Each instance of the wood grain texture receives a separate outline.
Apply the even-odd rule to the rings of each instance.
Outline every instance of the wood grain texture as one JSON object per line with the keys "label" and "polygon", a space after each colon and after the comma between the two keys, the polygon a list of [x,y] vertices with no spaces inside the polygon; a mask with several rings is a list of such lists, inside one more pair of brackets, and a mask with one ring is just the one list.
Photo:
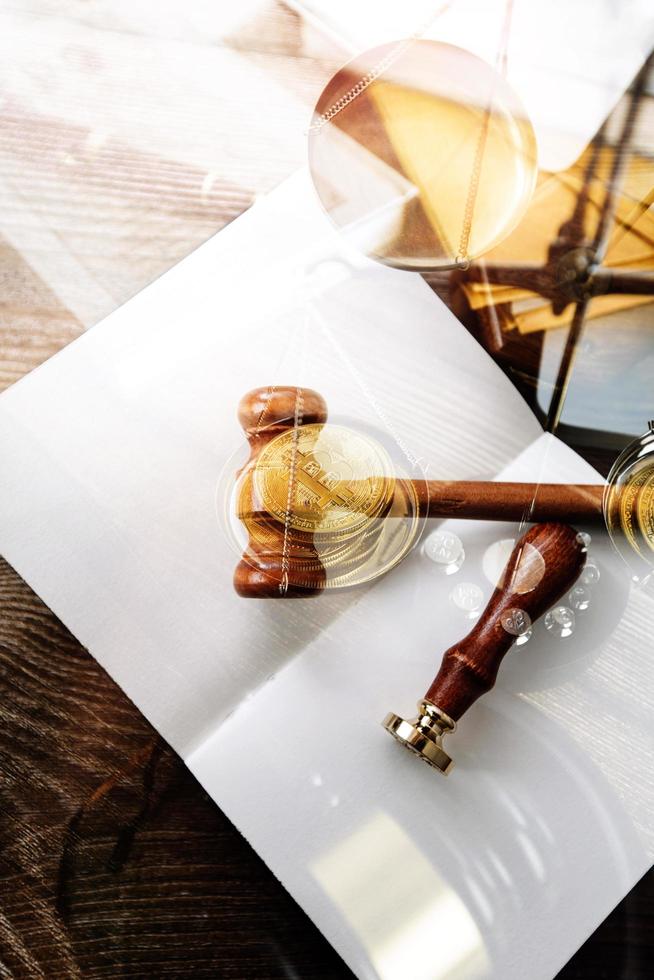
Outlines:
{"label": "wood grain texture", "polygon": [[12,40],[12,56],[0,65],[0,247],[11,259],[2,263],[3,291],[0,312],[0,386],[5,388],[157,278],[301,165],[305,155],[305,132],[312,105],[336,63],[333,48],[326,45],[324,61],[303,54],[303,33],[298,17],[281,3],[247,3],[242,11],[224,3],[203,8],[174,3],[154,7],[141,2],[128,5],[35,2],[20,6],[0,0],[0,31]]}
{"label": "wood grain texture", "polygon": [[[198,977],[239,980],[352,980],[352,974],[178,759],[106,674],[7,564],[0,561],[0,773],[3,785],[0,800],[0,976],[9,978]],[[618,907],[560,975],[560,980],[645,980],[649,973],[654,907],[654,876],[648,875]]]}
{"label": "wood grain texture", "polygon": [[[325,43],[323,56],[306,56],[299,19],[280,3],[262,2],[238,22],[228,4],[83,3],[78,0],[0,0],[1,30],[12,35],[11,55],[0,68],[3,96],[0,119],[0,389],[17,380],[188,253],[301,162],[304,153],[302,121],[327,79],[345,58]],[[0,976],[4,978],[207,977],[223,980],[345,980],[352,975],[235,829],[120,690],[8,565],[0,561]],[[654,878],[647,877],[560,975],[565,980],[637,980],[650,976]],[[211,64],[210,101],[174,103],[159,85],[172,77],[179,90]],[[126,109],[130,101],[156,117],[160,137],[140,144]],[[268,85],[265,118],[261,114],[261,85],[248,85],[244,65]],[[113,62],[120,70],[105,86],[92,87]],[[174,145],[165,138],[179,130],[183,137]]]}
{"label": "wood grain texture", "polygon": [[106,977],[187,976],[229,978],[346,978],[352,975],[174,754],[109,677],[6,564],[0,561],[0,771],[3,789],[0,810],[0,975],[10,977]]}
{"label": "wood grain texture", "polygon": [[39,278],[21,255],[5,241],[0,241],[0,371],[0,391],[7,387],[51,356],[81,333],[83,328],[78,319]]}
{"label": "wood grain texture", "polygon": [[603,523],[602,504],[604,485],[560,484],[469,481],[412,481],[418,497],[420,513],[433,518],[447,518],[520,522],[560,521]]}
{"label": "wood grain texture", "polygon": [[[122,9],[69,2],[0,5],[1,29],[14,31],[15,58],[1,69],[4,92],[0,107],[0,389],[19,379],[186,255],[300,163],[300,142],[287,139],[301,112],[306,113],[332,66],[303,56],[298,18],[279,3],[261,3],[255,16],[225,33],[218,4],[209,36],[185,4],[163,12],[138,2]],[[18,978],[194,976],[233,979],[300,977],[321,980],[351,976],[336,954],[135,707],[5,562],[0,561],[0,976]],[[120,86],[108,89],[106,104],[85,92],[111,57],[129,74],[150,61],[154,83],[170,69],[165,45],[173,39],[180,76],[196,71],[199,56],[213,63],[217,110],[160,104],[171,133],[185,122],[187,153],[180,158],[164,138],[152,152],[129,137]],[[267,77],[273,80],[266,109],[279,128],[279,142],[258,132],[259,93]],[[247,79],[250,69],[262,82],[221,94],[217,82],[228,74]],[[243,129],[230,135],[225,117],[227,98],[242,113]],[[68,111],[56,108],[56,93],[80,82]],[[136,104],[151,95],[142,89],[131,96]]]}

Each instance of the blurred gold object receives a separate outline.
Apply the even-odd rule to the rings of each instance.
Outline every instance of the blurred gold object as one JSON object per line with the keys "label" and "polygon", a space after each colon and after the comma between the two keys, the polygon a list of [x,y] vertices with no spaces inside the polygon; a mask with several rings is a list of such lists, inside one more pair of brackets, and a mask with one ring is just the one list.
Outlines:
{"label": "blurred gold object", "polygon": [[385,516],[381,515],[373,520],[371,533],[374,537],[374,546],[366,551],[355,545],[350,555],[350,570],[342,562],[333,568],[329,569],[328,587],[345,588],[371,581],[385,574],[398,564],[408,553],[417,539],[420,527],[419,504],[413,483],[409,480],[397,480],[391,505]]}
{"label": "blurred gold object", "polygon": [[[584,177],[592,151],[589,147],[569,170],[554,174],[542,173],[529,207],[519,226],[504,240],[485,255],[487,262],[505,265],[512,262],[546,263],[551,242],[556,239],[562,224],[566,221],[584,187]],[[635,154],[625,169],[624,184],[616,202],[615,225],[608,242],[604,264],[607,269],[654,272],[654,213],[651,208],[654,198],[652,187],[653,161]],[[515,286],[491,284],[481,281],[461,284],[469,304],[473,310],[482,310],[491,305],[499,308],[501,324],[505,331],[516,330],[524,334],[566,326],[572,318],[571,307],[559,314],[553,312],[549,299]],[[592,239],[606,194],[615,152],[614,147],[604,147],[598,154],[595,175],[586,188],[587,204],[583,231],[588,241]],[[652,302],[650,295],[596,295],[587,313],[587,320]]]}
{"label": "blurred gold object", "polygon": [[[388,82],[379,82],[371,89],[370,96],[383,122],[386,134],[406,176],[414,189],[433,235],[443,246],[451,259],[465,260],[485,253],[504,238],[518,219],[532,192],[535,176],[536,148],[530,124],[525,117],[516,116],[511,139],[508,138],[506,114],[482,104],[468,103]],[[474,203],[467,204],[472,185],[476,186]],[[483,139],[483,159],[478,148]],[[404,234],[412,232],[410,220]]]}
{"label": "blurred gold object", "polygon": [[334,222],[359,249],[387,264],[423,272],[464,266],[504,238],[522,217],[530,199],[537,174],[537,148],[533,128],[505,76],[510,14],[509,8],[502,29],[496,69],[464,49],[436,41],[414,39],[409,46],[386,44],[358,56],[331,79],[318,101],[309,135],[309,168],[319,199]]}
{"label": "blurred gold object", "polygon": [[650,576],[654,565],[654,420],[649,423],[648,431],[641,437],[628,445],[615,462],[609,474],[604,499],[604,515],[613,543],[639,579]]}

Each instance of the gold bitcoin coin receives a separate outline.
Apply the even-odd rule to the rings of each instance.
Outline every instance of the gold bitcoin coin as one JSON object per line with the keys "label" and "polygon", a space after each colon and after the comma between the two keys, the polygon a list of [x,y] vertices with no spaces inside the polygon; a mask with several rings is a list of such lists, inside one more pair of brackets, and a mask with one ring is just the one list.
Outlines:
{"label": "gold bitcoin coin", "polygon": [[257,459],[254,470],[254,484],[263,509],[285,527],[335,541],[357,534],[386,512],[391,505],[395,486],[390,459],[384,449],[374,440],[343,426],[315,423],[285,432],[271,440]]}
{"label": "gold bitcoin coin", "polygon": [[359,555],[368,552],[381,532],[383,524],[382,513],[373,518],[357,532],[346,536],[332,535],[317,536],[307,531],[290,527],[266,511],[254,488],[253,468],[241,474],[238,496],[237,514],[247,531],[252,550],[258,552],[284,554],[297,563],[314,563],[318,561],[323,565],[334,566],[340,562],[351,563]]}
{"label": "gold bitcoin coin", "polygon": [[615,510],[615,500],[617,499],[621,530],[636,553],[645,559],[648,549],[654,550],[654,464],[645,464],[634,467],[623,486],[618,489],[611,487],[611,507]]}
{"label": "gold bitcoin coin", "polygon": [[372,525],[342,541],[333,542],[325,539],[312,539],[304,532],[299,532],[291,528],[286,528],[277,520],[245,515],[240,517],[248,533],[248,550],[255,555],[262,553],[283,556],[296,568],[313,568],[317,567],[342,570],[367,560],[377,543],[383,529],[383,519],[376,519]]}
{"label": "gold bitcoin coin", "polygon": [[392,506],[383,520],[378,521],[382,529],[371,552],[350,568],[339,567],[327,570],[328,574],[325,588],[351,588],[372,581],[385,574],[398,564],[409,552],[418,538],[420,529],[419,504],[413,484],[407,480],[397,480]]}
{"label": "gold bitcoin coin", "polygon": [[637,498],[637,521],[641,539],[650,549],[654,551],[654,465],[645,466],[639,474],[640,489]]}

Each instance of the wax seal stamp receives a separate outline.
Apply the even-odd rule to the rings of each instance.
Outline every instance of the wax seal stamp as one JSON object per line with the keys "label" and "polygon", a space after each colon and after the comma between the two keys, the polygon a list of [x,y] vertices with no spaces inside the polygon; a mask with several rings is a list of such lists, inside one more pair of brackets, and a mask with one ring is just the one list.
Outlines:
{"label": "wax seal stamp", "polygon": [[424,697],[418,703],[418,715],[408,721],[391,712],[384,719],[383,726],[400,743],[430,765],[446,775],[452,767],[452,760],[443,747],[443,737],[454,731],[461,716],[478,698],[492,688],[504,656],[530,625],[571,589],[585,564],[586,550],[581,538],[571,526],[559,523],[533,525],[517,542],[497,586],[481,616],[468,635],[445,652],[439,671]]}

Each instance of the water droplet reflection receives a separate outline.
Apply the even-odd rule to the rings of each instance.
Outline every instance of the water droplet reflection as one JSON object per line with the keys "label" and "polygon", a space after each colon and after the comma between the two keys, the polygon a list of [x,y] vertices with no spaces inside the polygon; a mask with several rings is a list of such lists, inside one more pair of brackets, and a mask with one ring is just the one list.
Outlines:
{"label": "water droplet reflection", "polygon": [[483,557],[482,564],[483,571],[485,576],[494,588],[499,582],[503,572],[515,544],[515,539],[510,538],[497,541],[490,545],[486,550]]}
{"label": "water droplet reflection", "polygon": [[590,604],[592,594],[590,589],[582,585],[578,585],[573,588],[570,593],[569,596],[570,607],[576,611],[584,611],[588,609]]}
{"label": "water droplet reflection", "polygon": [[482,606],[484,599],[484,595],[482,589],[474,583],[462,582],[456,585],[452,590],[450,594],[450,599],[456,607],[466,614],[470,618],[476,618]]}
{"label": "water droplet reflection", "polygon": [[465,560],[465,553],[462,541],[455,533],[444,531],[436,531],[429,535],[423,545],[423,553],[446,574],[453,574],[461,568]]}
{"label": "water droplet reflection", "polygon": [[500,620],[502,626],[506,632],[515,637],[522,637],[530,630],[532,623],[530,616],[525,610],[518,608],[509,608],[502,613]]}
{"label": "water droplet reflection", "polygon": [[590,546],[592,540],[591,535],[587,532],[578,532],[576,539],[587,551]]}
{"label": "water droplet reflection", "polygon": [[561,605],[554,608],[547,613],[544,618],[544,628],[554,635],[563,638],[573,634],[575,626],[575,614],[571,608]]}
{"label": "water droplet reflection", "polygon": [[593,562],[587,562],[580,576],[580,583],[584,585],[593,585],[599,582],[600,578],[600,571],[597,565]]}

